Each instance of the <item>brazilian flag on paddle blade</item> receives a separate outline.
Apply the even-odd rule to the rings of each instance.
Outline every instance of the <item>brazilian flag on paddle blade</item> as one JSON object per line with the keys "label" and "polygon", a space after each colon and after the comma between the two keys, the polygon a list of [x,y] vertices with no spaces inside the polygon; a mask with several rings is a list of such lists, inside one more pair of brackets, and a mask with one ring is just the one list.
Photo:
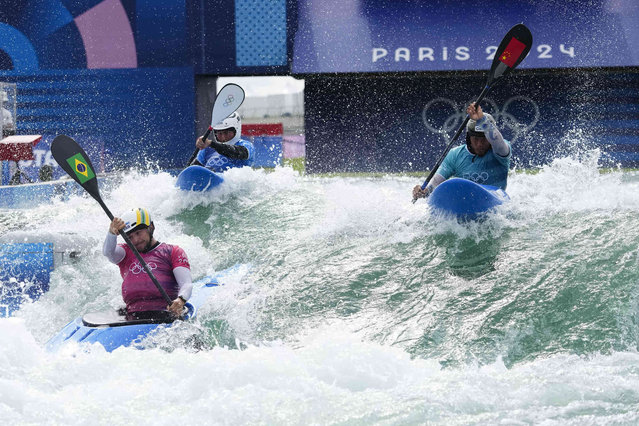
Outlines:
{"label": "brazilian flag on paddle blade", "polygon": [[95,178],[95,174],[90,165],[89,166],[89,161],[87,161],[81,153],[76,153],[76,154],[66,159],[66,163],[67,162],[71,168],[80,184],[83,184],[89,180]]}

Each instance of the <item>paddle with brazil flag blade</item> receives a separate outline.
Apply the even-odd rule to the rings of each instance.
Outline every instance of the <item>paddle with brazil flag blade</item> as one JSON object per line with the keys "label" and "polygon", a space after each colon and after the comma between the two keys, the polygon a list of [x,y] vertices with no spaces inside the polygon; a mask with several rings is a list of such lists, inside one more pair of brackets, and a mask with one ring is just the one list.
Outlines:
{"label": "paddle with brazil flag blade", "polygon": [[[239,86],[233,83],[231,83],[224,86],[217,95],[213,106],[211,122],[210,126],[202,137],[205,142],[212,130],[214,125],[220,122],[229,116],[239,108],[245,99],[245,94],[243,89]],[[199,149],[196,148],[185,167],[190,166],[198,155]]]}
{"label": "paddle with brazil flag blade", "polygon": [[[517,24],[506,34],[497,49],[489,72],[486,84],[484,88],[477,99],[474,103],[477,107],[498,80],[511,72],[526,57],[532,46],[532,35],[528,28],[522,24]],[[449,142],[446,148],[422,185],[420,189],[424,190],[436,172],[457,139],[468,122],[470,118],[468,114],[452,138]],[[415,203],[417,199],[413,198],[412,202]]]}
{"label": "paddle with brazil flag blade", "polygon": [[[51,147],[51,153],[58,164],[100,204],[110,220],[113,220],[113,215],[103,201],[99,193],[98,182],[91,162],[88,156],[80,146],[71,137],[64,135],[58,135],[53,141]],[[124,231],[120,229],[119,233],[135,255],[157,288],[168,305],[172,305],[172,301],[164,289],[157,280],[149,267]]]}

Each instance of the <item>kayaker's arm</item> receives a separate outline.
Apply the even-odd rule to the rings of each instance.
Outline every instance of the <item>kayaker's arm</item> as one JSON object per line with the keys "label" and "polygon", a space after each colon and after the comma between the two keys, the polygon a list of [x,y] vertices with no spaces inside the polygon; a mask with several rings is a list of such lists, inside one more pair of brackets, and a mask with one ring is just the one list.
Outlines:
{"label": "kayaker's arm", "polygon": [[179,266],[173,269],[173,273],[176,279],[179,288],[178,293],[178,297],[182,297],[186,301],[191,297],[192,291],[192,279],[190,269],[182,266]]}
{"label": "kayaker's arm", "polygon": [[167,309],[177,317],[183,316],[183,311],[187,300],[191,297],[192,291],[192,283],[190,269],[181,266],[173,269],[173,273],[179,286],[178,296]]}
{"label": "kayaker's arm", "polygon": [[108,258],[111,263],[117,264],[121,262],[124,258],[126,253],[123,247],[117,245],[117,235],[115,235],[109,231],[105,239],[103,246],[102,252],[104,256]]}
{"label": "kayaker's arm", "polygon": [[485,116],[481,116],[483,117],[477,121],[476,128],[479,127],[484,133],[486,138],[491,145],[494,153],[502,157],[506,157],[510,154],[510,150],[498,128],[489,120]]}
{"label": "kayaker's arm", "polygon": [[208,143],[210,141],[210,147],[216,150],[220,154],[232,159],[245,160],[249,158],[249,152],[247,148],[243,146],[239,145],[231,145],[219,142],[212,140],[207,140]]}
{"label": "kayaker's arm", "polygon": [[[232,145],[224,143],[220,143],[215,140],[209,139],[204,140],[200,136],[196,141],[196,147],[201,150],[209,147],[215,149],[220,154],[232,159],[243,160],[247,160],[250,155],[249,150],[245,147],[241,145]],[[197,161],[197,157],[188,165],[197,165],[204,166],[201,162]]]}

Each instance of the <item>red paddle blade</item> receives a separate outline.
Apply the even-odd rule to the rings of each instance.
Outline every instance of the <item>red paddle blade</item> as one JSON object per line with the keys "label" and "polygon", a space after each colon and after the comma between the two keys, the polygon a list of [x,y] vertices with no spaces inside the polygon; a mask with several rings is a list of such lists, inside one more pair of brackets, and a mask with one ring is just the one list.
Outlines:
{"label": "red paddle blade", "polygon": [[529,52],[532,46],[532,35],[529,29],[524,24],[517,24],[506,34],[497,49],[488,77],[487,87],[495,80],[506,75],[520,64]]}

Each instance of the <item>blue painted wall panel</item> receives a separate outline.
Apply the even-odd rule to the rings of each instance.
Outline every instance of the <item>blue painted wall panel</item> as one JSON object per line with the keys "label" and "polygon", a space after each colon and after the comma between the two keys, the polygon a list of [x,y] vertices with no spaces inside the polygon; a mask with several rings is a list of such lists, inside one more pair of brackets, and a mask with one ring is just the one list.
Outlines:
{"label": "blue painted wall panel", "polygon": [[53,245],[49,243],[24,243],[20,244],[0,244],[0,316],[8,316],[18,309],[22,303],[36,300],[45,292],[49,290],[50,274],[54,267],[53,258]]}
{"label": "blue painted wall panel", "polygon": [[[318,77],[306,79],[305,96],[306,170],[311,173],[332,172],[386,172],[426,170],[432,167],[465,117],[465,104],[480,93],[485,81],[484,72],[472,76],[462,75],[379,77]],[[594,148],[602,150],[600,165],[639,166],[635,153],[639,137],[637,118],[639,114],[639,73],[582,71],[577,78],[573,73],[513,74],[492,90],[482,104],[483,110],[494,115],[505,138],[513,142],[513,167],[529,167],[547,164],[555,158]],[[465,132],[457,142],[463,144]]]}
{"label": "blue painted wall panel", "polygon": [[235,0],[236,62],[238,66],[287,66],[287,41],[286,0]]}
{"label": "blue painted wall panel", "polygon": [[255,149],[255,162],[254,167],[273,167],[281,165],[283,156],[282,145],[282,136],[260,136],[247,138],[253,142]]}
{"label": "blue painted wall panel", "polygon": [[[151,161],[161,167],[180,167],[188,158],[195,138],[194,121],[194,79],[192,67],[176,68],[140,68],[129,70],[55,70],[19,75],[9,72],[0,72],[0,80],[17,83],[18,90],[18,131],[22,134],[43,134],[42,148],[37,145],[35,149],[49,149],[45,145],[59,134],[66,134],[75,138],[89,154],[103,157],[105,170],[122,167],[144,166]],[[25,164],[26,173],[38,174],[27,169],[34,164]]]}

